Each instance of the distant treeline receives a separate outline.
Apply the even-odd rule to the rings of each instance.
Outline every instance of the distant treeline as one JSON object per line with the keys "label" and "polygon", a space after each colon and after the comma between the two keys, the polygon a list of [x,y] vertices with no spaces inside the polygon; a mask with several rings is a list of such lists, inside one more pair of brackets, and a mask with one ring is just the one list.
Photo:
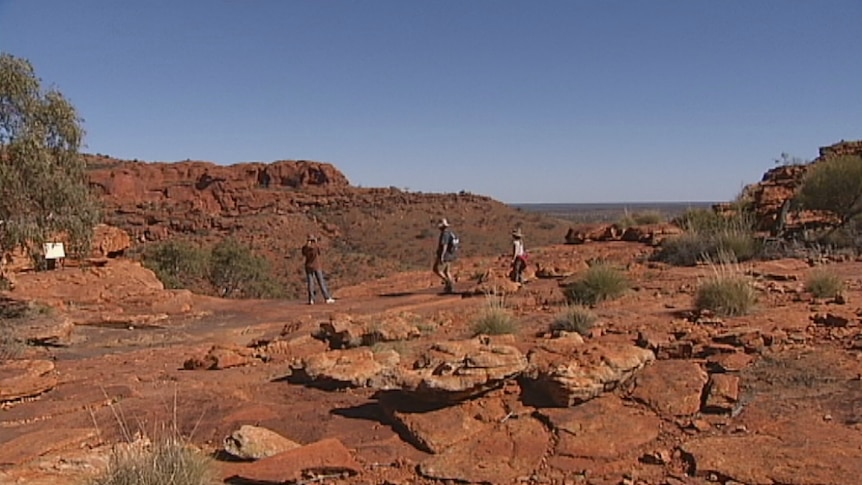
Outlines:
{"label": "distant treeline", "polygon": [[668,220],[685,212],[690,209],[710,208],[717,202],[644,202],[642,203],[545,203],[523,204],[509,204],[513,207],[525,211],[542,213],[552,217],[583,223],[616,222],[629,215],[648,213],[660,213],[663,219]]}

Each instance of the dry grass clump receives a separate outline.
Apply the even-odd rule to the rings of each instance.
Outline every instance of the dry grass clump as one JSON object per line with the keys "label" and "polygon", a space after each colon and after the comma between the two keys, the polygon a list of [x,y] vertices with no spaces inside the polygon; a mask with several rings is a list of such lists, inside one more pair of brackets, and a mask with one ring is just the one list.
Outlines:
{"label": "dry grass clump", "polygon": [[714,259],[722,253],[731,255],[734,261],[746,261],[757,257],[761,250],[761,246],[754,234],[754,219],[750,214],[743,212],[728,216],[707,210],[697,209],[687,212],[674,220],[675,224],[684,229],[685,233],[677,237],[669,238],[662,242],[660,251],[654,256],[656,260],[679,266],[689,266]]}
{"label": "dry grass clump", "polygon": [[629,283],[624,273],[605,262],[599,262],[592,265],[581,278],[567,285],[564,289],[564,294],[568,303],[576,305],[594,305],[602,301],[615,299],[623,295],[629,287]]}
{"label": "dry grass clump", "polygon": [[180,439],[168,438],[143,446],[132,446],[114,449],[106,471],[92,480],[91,485],[210,485],[215,482],[211,459],[200,452],[190,447]]}
{"label": "dry grass clump", "polygon": [[564,311],[559,314],[551,324],[550,329],[553,333],[562,331],[572,333],[577,333],[583,336],[587,336],[597,320],[597,315],[588,308],[581,305],[573,305],[567,306]]}
{"label": "dry grass clump", "polygon": [[518,329],[518,323],[511,311],[506,307],[504,297],[497,295],[487,295],[484,307],[472,325],[472,331],[474,336],[479,335],[499,335],[515,333]]}
{"label": "dry grass clump", "polygon": [[826,269],[821,268],[810,272],[805,283],[805,289],[817,298],[833,298],[838,296],[844,291],[844,281],[836,274]]}
{"label": "dry grass clump", "polygon": [[12,325],[0,319],[0,362],[1,362],[18,358],[22,353],[24,349],[24,344],[16,335]]}
{"label": "dry grass clump", "polygon": [[666,221],[665,217],[661,212],[652,210],[637,212],[630,214],[626,211],[622,217],[618,220],[616,224],[623,229],[634,226],[656,224]]}
{"label": "dry grass clump", "polygon": [[700,285],[697,291],[695,299],[695,307],[699,310],[709,310],[722,317],[729,317],[745,315],[750,313],[757,301],[756,292],[749,277],[745,276],[734,264],[724,262],[713,266],[714,271],[713,275]]}

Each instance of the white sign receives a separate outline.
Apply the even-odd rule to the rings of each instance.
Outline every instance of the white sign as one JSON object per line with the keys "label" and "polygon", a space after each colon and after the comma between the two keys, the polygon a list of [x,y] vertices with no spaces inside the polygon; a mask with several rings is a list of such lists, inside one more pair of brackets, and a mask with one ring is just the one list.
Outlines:
{"label": "white sign", "polygon": [[45,243],[43,247],[46,259],[56,259],[65,258],[65,252],[63,243]]}

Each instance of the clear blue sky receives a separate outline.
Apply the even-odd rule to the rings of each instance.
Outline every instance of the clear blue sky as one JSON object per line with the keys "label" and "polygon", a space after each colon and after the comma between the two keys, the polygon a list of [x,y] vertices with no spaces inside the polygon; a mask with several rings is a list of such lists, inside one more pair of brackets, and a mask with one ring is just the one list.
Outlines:
{"label": "clear blue sky", "polygon": [[86,151],[149,161],[205,160],[221,163],[302,159],[332,162],[357,186],[393,186],[431,192],[471,191],[509,202],[715,201],[732,199],[746,183],[756,182],[782,152],[810,160],[821,146],[862,137],[862,0],[626,0],[509,1],[505,0],[283,0],[0,0],[0,51],[29,59],[44,82],[59,89],[77,106],[87,131]]}

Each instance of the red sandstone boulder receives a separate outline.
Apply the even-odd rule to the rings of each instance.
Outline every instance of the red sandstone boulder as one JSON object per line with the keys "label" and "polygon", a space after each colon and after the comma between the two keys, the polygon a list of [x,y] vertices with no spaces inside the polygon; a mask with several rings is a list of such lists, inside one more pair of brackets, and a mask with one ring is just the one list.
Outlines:
{"label": "red sandstone boulder", "polygon": [[58,382],[57,376],[54,370],[54,363],[48,360],[15,360],[0,364],[0,402],[20,399],[39,395],[53,388]]}
{"label": "red sandstone boulder", "polygon": [[546,342],[531,351],[529,357],[530,366],[529,377],[535,380],[536,387],[547,395],[555,405],[563,407],[575,405],[587,401],[615,388],[627,380],[655,358],[652,351],[628,344],[586,344],[570,339],[555,339]]}

